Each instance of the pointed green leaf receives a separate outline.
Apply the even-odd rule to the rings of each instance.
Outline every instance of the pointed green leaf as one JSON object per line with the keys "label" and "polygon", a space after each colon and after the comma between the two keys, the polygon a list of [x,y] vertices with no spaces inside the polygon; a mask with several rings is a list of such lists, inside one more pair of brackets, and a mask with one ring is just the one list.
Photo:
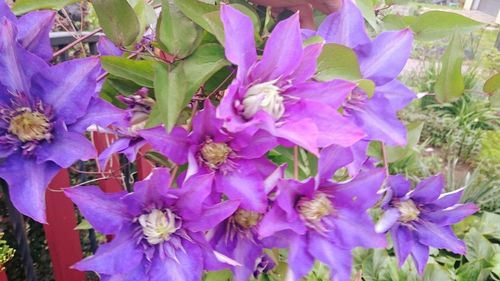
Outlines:
{"label": "pointed green leaf", "polygon": [[403,29],[409,27],[417,20],[417,16],[403,16],[391,14],[389,14],[383,18],[383,25],[386,30],[398,30]]}
{"label": "pointed green leaf", "polygon": [[464,92],[464,80],[462,74],[463,50],[459,36],[454,35],[441,60],[441,70],[439,74],[435,85],[436,99],[440,102],[450,102],[462,96]]}
{"label": "pointed green leaf", "polygon": [[154,62],[150,61],[142,60],[133,60],[121,57],[109,56],[101,56],[101,62],[104,69],[115,76],[125,79],[131,80],[137,84],[142,86],[152,88],[153,86],[153,76],[154,72],[153,67]]}
{"label": "pointed green leaf", "polygon": [[315,78],[321,81],[328,81],[336,78],[340,78],[350,80],[357,80],[362,78],[357,57],[354,51],[347,47],[337,44],[326,44],[323,49],[318,59],[317,73]]}
{"label": "pointed green leaf", "polygon": [[484,85],[483,90],[485,93],[492,94],[498,91],[500,91],[500,73],[498,73],[494,75],[487,80]]}
{"label": "pointed green leaf", "polygon": [[454,33],[455,31],[464,33],[474,31],[482,27],[483,24],[469,18],[453,12],[437,11],[429,11],[419,16],[415,22],[410,26],[415,33],[417,40],[431,40],[440,39]]}
{"label": "pointed green leaf", "polygon": [[57,10],[61,9],[66,6],[80,1],[78,0],[43,0],[45,1],[37,0],[17,0],[12,7],[12,12],[17,15],[20,15],[31,11],[43,9],[53,9]]}
{"label": "pointed green leaf", "polygon": [[133,44],[138,37],[140,32],[140,23],[134,10],[126,0],[94,0],[92,2],[100,24],[106,34],[113,42],[119,46],[129,46]]}
{"label": "pointed green leaf", "polygon": [[357,4],[363,16],[368,23],[375,31],[379,31],[379,25],[378,25],[376,16],[374,11],[373,2],[370,0],[356,0],[356,4]]}

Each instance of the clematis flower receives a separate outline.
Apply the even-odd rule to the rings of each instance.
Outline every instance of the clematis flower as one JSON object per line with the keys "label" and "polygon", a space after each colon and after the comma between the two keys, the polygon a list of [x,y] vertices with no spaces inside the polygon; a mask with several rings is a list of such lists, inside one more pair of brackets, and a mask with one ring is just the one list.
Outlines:
{"label": "clematis flower", "polygon": [[37,11],[28,13],[18,18],[14,15],[4,0],[0,0],[0,19],[2,22],[4,18],[10,21],[17,29],[17,34],[16,38],[18,43],[25,49],[46,61],[52,60],[52,48],[50,42],[49,34],[51,30],[55,16],[55,12],[51,11]]}
{"label": "clematis flower", "polygon": [[352,261],[351,250],[356,247],[374,248],[386,246],[385,236],[375,233],[373,224],[366,210],[375,204],[380,197],[377,192],[384,179],[384,171],[376,169],[361,173],[350,182],[341,183],[323,182],[318,185],[314,179],[310,179],[300,182],[293,180],[281,180],[278,184],[278,190],[275,202],[260,223],[259,233],[262,238],[273,236],[289,242],[288,262],[289,266],[289,280],[299,280],[312,270],[315,258],[327,265],[331,271],[332,280],[350,280]]}
{"label": "clematis flower", "polygon": [[144,88],[133,95],[127,96],[118,96],[117,98],[123,103],[127,105],[127,107],[124,111],[122,122],[108,128],[99,128],[100,131],[116,135],[119,138],[106,148],[99,156],[100,167],[104,167],[107,160],[115,153],[122,153],[126,155],[127,159],[131,162],[135,161],[138,151],[146,144],[146,140],[139,135],[138,130],[143,130],[155,101],[148,97],[148,90]]}
{"label": "clematis flower", "polygon": [[263,130],[250,134],[246,131],[235,133],[229,133],[223,130],[223,121],[216,118],[214,106],[207,99],[204,109],[197,113],[192,121],[193,129],[189,134],[183,127],[176,127],[168,135],[163,127],[158,127],[138,132],[154,149],[159,151],[179,165],[188,164],[186,179],[194,175],[207,174],[212,175],[215,186],[215,191],[226,195],[232,200],[241,200],[241,207],[249,210],[262,212],[266,210],[267,202],[265,190],[265,178],[275,170],[274,165],[266,158],[265,154],[277,145],[275,138]]}
{"label": "clematis flower", "polygon": [[473,203],[458,204],[463,191],[462,189],[441,195],[444,185],[444,175],[438,175],[425,179],[418,183],[415,189],[410,191],[411,183],[402,176],[390,176],[388,183],[388,189],[382,206],[384,213],[376,226],[376,231],[380,234],[389,230],[394,244],[394,250],[399,262],[399,266],[402,266],[406,259],[411,254],[419,274],[423,274],[429,255],[429,247],[449,250],[457,254],[464,255],[466,251],[466,245],[454,235],[451,226],[479,210]]}
{"label": "clematis flower", "polygon": [[220,255],[213,251],[204,237],[204,231],[211,229],[234,212],[240,202],[228,201],[213,205],[201,204],[209,194],[204,187],[206,175],[190,178],[181,189],[169,189],[170,178],[168,169],[156,168],[146,180],[135,183],[133,193],[105,193],[95,186],[71,188],[65,190],[66,195],[77,205],[85,217],[98,232],[114,235],[114,240],[101,246],[94,255],[79,262],[72,267],[82,271],[95,271],[102,275],[102,280],[167,281],[200,281],[206,264]]}
{"label": "clematis flower", "polygon": [[0,83],[0,160],[0,175],[8,184],[13,204],[22,213],[40,222],[45,222],[45,191],[48,184],[61,167],[66,168],[78,160],[88,160],[95,156],[95,151],[92,145],[83,134],[87,127],[93,124],[108,125],[114,121],[115,107],[97,98],[95,93],[97,69],[99,69],[99,62],[97,58],[91,58],[68,61],[54,66],[49,66],[40,58],[21,47],[18,42],[17,30],[11,21],[4,18],[0,22]]}
{"label": "clematis flower", "polygon": [[256,56],[253,25],[251,19],[229,5],[221,5],[221,16],[225,32],[225,50],[227,59],[238,67],[236,78],[225,93],[216,115],[224,120],[224,126],[230,131],[235,132],[250,128],[266,130],[281,140],[282,144],[297,144],[318,155],[318,148],[334,144],[350,146],[364,136],[363,132],[348,120],[340,115],[337,110],[342,103],[344,97],[354,89],[354,84],[346,81],[336,80],[326,83],[312,81],[311,78],[316,71],[316,61],[322,49],[322,43],[312,44],[304,47],[301,37],[298,14],[278,23],[268,39],[261,60]]}
{"label": "clematis flower", "polygon": [[372,41],[368,36],[365,29],[364,19],[359,9],[352,0],[344,0],[342,9],[328,16],[322,23],[317,32],[305,31],[306,36],[318,35],[324,38],[327,43],[341,44],[353,49],[358,57],[361,73],[364,79],[372,80],[376,86],[373,97],[368,97],[366,92],[359,88],[354,89],[347,99],[344,104],[345,115],[354,121],[367,135],[365,139],[382,141],[388,145],[397,145],[402,146],[406,144],[406,131],[404,126],[398,119],[396,113],[408,104],[415,98],[415,94],[396,79],[408,60],[412,47],[413,36],[411,30],[392,31],[382,32]]}

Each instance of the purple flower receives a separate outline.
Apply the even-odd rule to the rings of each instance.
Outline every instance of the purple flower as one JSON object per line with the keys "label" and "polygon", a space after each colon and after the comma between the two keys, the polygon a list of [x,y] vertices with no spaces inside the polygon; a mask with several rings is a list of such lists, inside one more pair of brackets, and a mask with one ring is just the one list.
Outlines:
{"label": "purple flower", "polygon": [[147,180],[136,182],[133,193],[104,193],[98,187],[92,186],[72,188],[65,190],[66,195],[77,205],[84,216],[100,233],[116,235],[112,241],[101,246],[95,255],[76,263],[73,268],[84,271],[94,271],[100,273],[105,280],[189,281],[201,281],[203,268],[209,269],[220,254],[213,251],[204,236],[204,232],[212,228],[232,214],[240,202],[230,201],[212,205],[202,204],[210,194],[206,190],[206,174],[191,178],[179,189],[169,189],[170,176],[167,169],[159,168],[154,170]]}
{"label": "purple flower", "polygon": [[411,183],[402,176],[390,176],[388,183],[388,188],[382,207],[385,212],[376,226],[376,231],[381,234],[389,229],[393,240],[395,253],[401,266],[410,254],[415,262],[418,272],[422,275],[429,256],[429,247],[447,249],[455,253],[463,255],[466,250],[465,244],[454,235],[451,226],[479,210],[473,203],[463,204],[458,204],[463,191],[463,189],[441,195],[444,185],[444,177],[440,175],[427,178],[418,183],[415,189],[410,191]]}
{"label": "purple flower", "polygon": [[12,201],[15,207],[24,214],[40,222],[45,222],[45,191],[48,184],[61,167],[66,168],[78,160],[87,160],[95,156],[95,151],[92,145],[83,134],[88,126],[95,123],[105,126],[111,123],[116,109],[111,105],[97,98],[95,92],[97,71],[99,67],[98,58],[91,58],[68,61],[54,66],[49,66],[40,58],[22,48],[17,41],[18,33],[12,22],[4,18],[0,23],[0,160],[0,176],[8,183]]}
{"label": "purple flower", "polygon": [[397,145],[402,146],[406,144],[406,130],[404,126],[398,119],[396,113],[407,105],[415,98],[415,94],[396,79],[408,60],[412,47],[413,36],[411,30],[407,29],[396,31],[381,32],[372,42],[366,33],[363,15],[352,0],[345,0],[341,10],[330,15],[326,18],[315,33],[308,32],[307,36],[318,35],[324,38],[327,43],[334,43],[344,45],[353,49],[357,55],[363,78],[372,80],[376,86],[374,95],[370,97],[360,88],[355,88],[344,103],[345,115],[354,121],[367,135],[365,139],[382,141],[388,145]]}
{"label": "purple flower", "polygon": [[155,101],[148,97],[148,89],[143,88],[133,95],[127,96],[118,96],[117,98],[128,107],[124,110],[122,120],[120,122],[109,128],[99,128],[99,130],[108,133],[115,134],[119,139],[115,141],[99,155],[99,163],[101,168],[104,168],[107,160],[115,153],[122,153],[126,155],[127,159],[131,162],[135,161],[138,151],[146,144],[146,140],[139,135],[138,130],[143,130]]}
{"label": "purple flower", "polygon": [[281,180],[278,184],[278,192],[275,201],[270,210],[262,219],[259,229],[259,234],[263,237],[275,236],[289,242],[288,260],[290,280],[299,280],[312,269],[315,258],[329,266],[333,280],[349,280],[351,271],[351,250],[356,247],[362,247],[369,248],[386,246],[385,236],[375,233],[373,223],[366,210],[375,204],[380,197],[377,192],[384,179],[384,174],[382,170],[374,169],[360,174],[350,182],[341,183],[323,182],[318,186],[314,179],[310,179],[300,182],[293,180]]}
{"label": "purple flower", "polygon": [[265,154],[277,145],[275,138],[262,130],[249,134],[246,130],[238,133],[230,133],[222,129],[223,122],[215,117],[215,107],[207,100],[204,109],[197,113],[192,121],[193,129],[189,134],[183,127],[176,127],[168,135],[163,127],[159,127],[140,131],[139,134],[151,144],[153,148],[159,151],[176,163],[181,165],[187,163],[186,180],[195,175],[205,174],[212,175],[215,186],[215,191],[226,195],[233,200],[241,200],[242,208],[254,211],[265,211],[267,204],[266,188],[265,178],[275,170],[275,166],[266,158]]}
{"label": "purple flower", "polygon": [[313,44],[303,47],[300,31],[298,14],[278,23],[269,38],[263,52],[262,59],[258,60],[255,48],[253,24],[249,17],[227,5],[222,5],[221,10],[221,17],[224,27],[226,40],[225,45],[226,58],[238,67],[237,76],[226,92],[216,114],[224,120],[224,126],[231,131],[239,131],[249,128],[261,128],[278,137],[283,144],[297,144],[318,155],[318,148],[334,144],[345,146],[351,145],[363,137],[363,132],[348,120],[340,115],[337,110],[345,98],[356,85],[346,81],[336,80],[326,83],[315,82],[310,79],[316,71],[316,61],[322,49],[323,43]]}
{"label": "purple flower", "polygon": [[11,11],[9,7],[4,0],[0,0],[0,21],[3,21],[4,18],[10,21],[12,25],[16,25],[17,31],[16,40],[23,48],[45,60],[48,61],[52,59],[52,50],[49,37],[49,33],[51,30],[55,16],[55,12],[49,11],[37,11],[28,13],[19,18],[17,18]]}

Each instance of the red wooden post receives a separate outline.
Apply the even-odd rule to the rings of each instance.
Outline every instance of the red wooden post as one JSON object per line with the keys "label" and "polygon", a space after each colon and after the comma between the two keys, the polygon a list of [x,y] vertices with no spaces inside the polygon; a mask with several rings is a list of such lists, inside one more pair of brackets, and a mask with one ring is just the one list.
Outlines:
{"label": "red wooden post", "polygon": [[144,156],[151,149],[150,145],[145,145],[140,149],[139,154],[136,161],[137,167],[137,171],[138,179],[141,180],[145,179],[151,172],[153,170],[154,166],[151,162],[147,160]]}
{"label": "red wooden post", "polygon": [[49,189],[46,193],[47,217],[48,224],[43,225],[45,232],[53,267],[54,277],[56,281],[86,281],[85,273],[69,268],[75,263],[83,258],[82,248],[81,247],[79,233],[74,229],[77,225],[77,221],[73,204],[63,193],[62,188],[70,187],[69,175],[68,171],[64,169],[59,172],[49,185]]}
{"label": "red wooden post", "polygon": [[[122,177],[120,168],[121,167],[118,155],[113,155],[104,169],[101,168],[106,176],[111,178],[99,181],[99,185],[102,190],[106,192],[114,192],[123,191],[123,184],[121,178]],[[106,149],[115,139],[115,137],[109,134],[95,132],[93,135],[93,142],[99,154]]]}
{"label": "red wooden post", "polygon": [[7,276],[5,272],[6,271],[1,270],[3,271],[0,271],[0,281],[8,281]]}

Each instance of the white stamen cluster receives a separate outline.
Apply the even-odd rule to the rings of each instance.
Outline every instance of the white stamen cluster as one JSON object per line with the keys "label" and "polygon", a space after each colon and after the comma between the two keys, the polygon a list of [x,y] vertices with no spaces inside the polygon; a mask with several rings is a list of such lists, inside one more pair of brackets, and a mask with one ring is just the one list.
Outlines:
{"label": "white stamen cluster", "polygon": [[399,219],[401,222],[406,223],[411,222],[419,218],[420,211],[413,201],[411,200],[405,200],[407,201],[402,201],[395,204],[395,205],[398,209],[401,215]]}
{"label": "white stamen cluster", "polygon": [[159,244],[170,239],[170,235],[176,232],[180,227],[177,221],[178,217],[169,209],[163,210],[153,209],[150,213],[139,216],[138,220],[142,228],[144,237],[148,242],[149,244],[154,245]]}
{"label": "white stamen cluster", "polygon": [[39,141],[50,138],[50,123],[47,117],[43,114],[39,112],[30,110],[29,108],[23,108],[19,113],[11,118],[8,130],[10,133],[15,135],[22,142]]}
{"label": "white stamen cluster", "polygon": [[274,81],[258,84],[257,84],[249,88],[242,102],[244,110],[243,112],[243,116],[248,119],[252,118],[259,110],[263,110],[270,114],[275,119],[279,119],[283,115],[285,111],[284,104],[284,99],[281,93],[281,89],[274,85]]}

